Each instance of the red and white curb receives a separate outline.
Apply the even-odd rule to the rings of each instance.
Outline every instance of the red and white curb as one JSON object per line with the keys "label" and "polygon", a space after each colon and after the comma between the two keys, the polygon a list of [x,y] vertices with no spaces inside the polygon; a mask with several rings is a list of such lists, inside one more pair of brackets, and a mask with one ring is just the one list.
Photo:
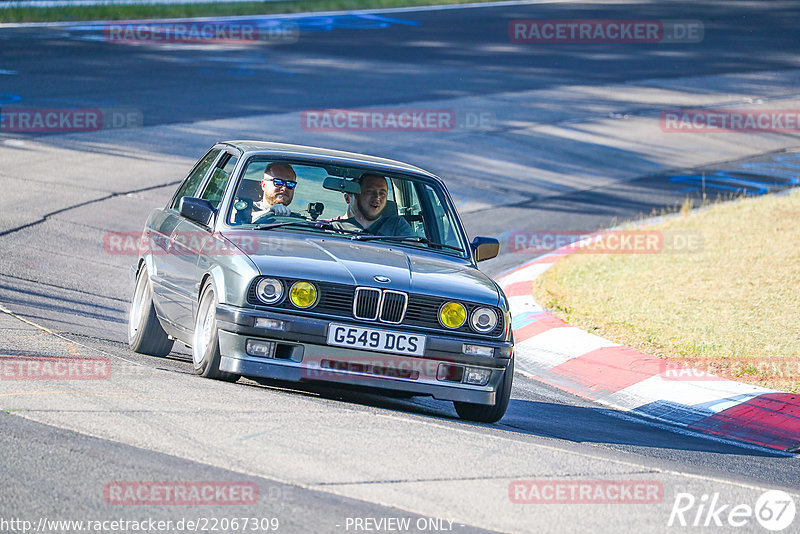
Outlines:
{"label": "red and white curb", "polygon": [[568,251],[558,250],[502,274],[498,281],[509,300],[515,341],[516,369],[524,375],[577,395],[623,411],[627,411],[696,431],[747,442],[769,448],[795,452],[800,451],[800,395],[782,392],[745,384],[695,371],[610,341],[567,324],[544,310],[534,301],[531,290],[533,280],[566,255]]}

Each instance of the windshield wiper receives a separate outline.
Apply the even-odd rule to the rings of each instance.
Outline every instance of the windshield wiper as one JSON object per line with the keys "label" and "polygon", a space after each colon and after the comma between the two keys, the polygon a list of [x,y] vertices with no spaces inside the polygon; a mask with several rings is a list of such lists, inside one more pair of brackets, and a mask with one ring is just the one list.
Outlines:
{"label": "windshield wiper", "polygon": [[434,246],[446,248],[461,252],[465,252],[462,248],[432,241],[424,237],[418,236],[397,236],[375,235],[357,235],[350,239],[355,240],[363,241],[380,240],[410,241],[425,244],[430,246]]}
{"label": "windshield wiper", "polygon": [[285,221],[285,222],[265,224],[254,227],[255,230],[270,230],[276,228],[292,225],[308,228],[313,228],[318,229],[329,230],[340,233],[351,234],[361,234],[361,231],[355,231],[338,228],[327,222],[319,221],[314,222],[306,221]]}

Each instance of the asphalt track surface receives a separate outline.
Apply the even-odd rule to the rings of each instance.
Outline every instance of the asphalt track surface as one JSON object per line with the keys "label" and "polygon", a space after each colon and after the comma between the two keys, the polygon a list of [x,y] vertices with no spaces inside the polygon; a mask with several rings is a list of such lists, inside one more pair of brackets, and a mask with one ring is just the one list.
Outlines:
{"label": "asphalt track surface", "polygon": [[[162,204],[207,144],[146,137],[161,125],[192,130],[192,123],[327,108],[364,107],[474,97],[490,102],[496,93],[701,76],[779,72],[797,67],[799,10],[791,3],[728,2],[613,4],[558,3],[383,14],[401,21],[357,28],[348,17],[300,34],[297,43],[252,47],[123,46],[105,42],[87,28],[0,28],[0,69],[17,74],[0,74],[0,94],[20,96],[19,105],[44,108],[73,106],[130,108],[140,111],[145,128],[130,131],[131,144],[85,142],[80,134],[2,134],[3,205],[0,274],[0,328],[3,355],[103,355],[115,363],[112,378],[102,383],[58,384],[0,383],[0,454],[0,519],[97,519],[279,517],[282,532],[345,532],[358,530],[354,518],[409,517],[430,532],[436,524],[446,530],[656,532],[681,529],[667,524],[676,494],[719,495],[722,503],[753,505],[763,490],[781,488],[798,497],[800,474],[796,457],[685,433],[619,414],[518,375],[507,415],[495,426],[458,421],[450,404],[436,401],[390,399],[365,393],[242,380],[234,386],[195,378],[187,351],[178,347],[168,359],[134,355],[124,343],[130,257],[103,255],[96,245],[106,231],[136,229],[151,208]],[[602,177],[597,188],[585,187],[559,195],[523,195],[503,205],[463,213],[469,235],[500,235],[514,228],[596,229],[678,203],[686,194],[662,176],[644,174],[635,181]],[[699,45],[515,45],[507,40],[508,21],[521,18],[701,20],[705,26],[705,39]],[[247,481],[259,485],[259,501],[253,505],[121,506],[104,501],[103,488],[112,481]],[[653,480],[663,484],[663,500],[654,504],[510,504],[508,483],[517,480]],[[491,275],[528,258],[505,253],[484,266]],[[765,531],[754,519],[742,528],[712,526],[710,530]],[[362,145],[359,151],[382,154],[378,143]],[[425,523],[425,518],[454,520],[450,523]],[[436,158],[436,146],[429,146],[427,157]]]}

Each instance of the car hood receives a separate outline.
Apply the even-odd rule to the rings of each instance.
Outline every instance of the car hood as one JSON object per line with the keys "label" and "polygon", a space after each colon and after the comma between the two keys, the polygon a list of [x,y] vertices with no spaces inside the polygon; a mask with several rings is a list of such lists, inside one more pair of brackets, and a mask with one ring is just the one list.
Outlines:
{"label": "car hood", "polygon": [[[302,235],[271,231],[234,231],[223,232],[224,236],[238,244],[251,259],[262,274],[285,278],[313,280],[352,285],[388,288],[409,292],[457,299],[498,306],[500,299],[496,283],[464,259],[450,258],[434,252],[412,250],[394,245],[389,242],[357,242],[346,239]],[[378,282],[374,277],[387,277],[391,282]]]}

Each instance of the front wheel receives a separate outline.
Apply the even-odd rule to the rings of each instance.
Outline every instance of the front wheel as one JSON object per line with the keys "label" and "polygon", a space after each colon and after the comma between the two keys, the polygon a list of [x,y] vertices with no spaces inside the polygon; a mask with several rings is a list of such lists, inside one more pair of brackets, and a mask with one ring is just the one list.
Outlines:
{"label": "front wheel", "polygon": [[493,423],[499,421],[505,413],[510,399],[513,379],[514,367],[514,360],[512,359],[507,367],[502,381],[498,388],[495,405],[482,405],[478,404],[454,401],[454,406],[460,418],[467,420],[486,423]]}
{"label": "front wheel", "polygon": [[157,318],[152,298],[152,291],[146,266],[142,265],[137,275],[135,288],[129,312],[128,325],[128,341],[130,349],[138,353],[161,357],[167,356],[171,351],[174,341],[170,339]]}
{"label": "front wheel", "polygon": [[195,373],[203,377],[233,382],[239,379],[240,375],[230,373],[219,370],[220,356],[216,314],[217,301],[212,284],[207,283],[201,294],[194,330],[192,348],[193,365]]}

